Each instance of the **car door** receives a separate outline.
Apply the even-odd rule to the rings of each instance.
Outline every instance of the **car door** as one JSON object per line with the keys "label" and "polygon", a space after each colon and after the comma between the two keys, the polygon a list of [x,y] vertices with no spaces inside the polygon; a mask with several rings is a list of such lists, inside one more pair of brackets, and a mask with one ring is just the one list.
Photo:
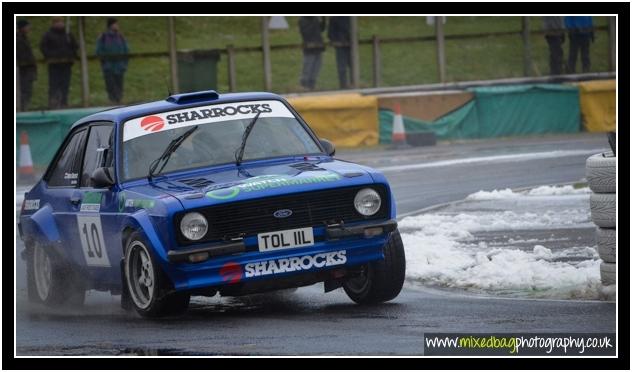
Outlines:
{"label": "car door", "polygon": [[54,221],[60,236],[60,249],[64,250],[64,255],[76,264],[83,265],[83,260],[80,247],[77,243],[76,226],[76,211],[80,202],[78,190],[85,143],[88,131],[84,126],[72,131],[67,137],[57,154],[51,166],[47,171],[44,177],[44,185],[45,191],[42,195],[40,203],[50,205]]}
{"label": "car door", "polygon": [[81,168],[80,183],[77,196],[81,201],[76,211],[76,226],[78,238],[84,257],[86,265],[96,283],[113,283],[120,282],[119,268],[118,261],[121,256],[121,239],[118,227],[118,201],[115,187],[105,188],[95,188],[91,180],[91,176],[98,167],[111,167],[113,162],[113,154],[111,150],[113,141],[113,124],[109,122],[96,122],[90,124]]}

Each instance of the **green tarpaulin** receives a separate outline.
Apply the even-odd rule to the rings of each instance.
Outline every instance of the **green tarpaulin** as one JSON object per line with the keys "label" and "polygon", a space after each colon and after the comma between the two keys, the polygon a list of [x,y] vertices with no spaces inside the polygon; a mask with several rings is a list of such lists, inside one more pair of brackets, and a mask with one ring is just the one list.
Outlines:
{"label": "green tarpaulin", "polygon": [[[580,131],[580,118],[579,95],[577,87],[564,85],[540,84],[536,85],[501,86],[472,88],[468,90],[474,93],[474,99],[457,109],[432,122],[426,122],[404,116],[404,125],[407,133],[433,131],[440,140],[455,139],[484,138],[553,133],[571,133]],[[391,142],[393,112],[389,110],[380,110],[380,143],[387,144]]]}
{"label": "green tarpaulin", "polygon": [[72,124],[78,120],[91,114],[108,109],[105,107],[99,107],[97,108],[73,109],[62,110],[29,112],[18,113],[16,116],[16,138],[18,163],[19,165],[19,140],[21,131],[26,131],[28,135],[32,158],[35,167],[45,167],[52,159],[56,151],[62,142]]}

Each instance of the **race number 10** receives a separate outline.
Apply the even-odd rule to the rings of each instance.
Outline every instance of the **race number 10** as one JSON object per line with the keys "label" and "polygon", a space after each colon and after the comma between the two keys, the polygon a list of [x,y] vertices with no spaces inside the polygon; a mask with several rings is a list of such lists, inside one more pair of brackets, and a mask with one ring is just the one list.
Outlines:
{"label": "race number 10", "polygon": [[98,266],[111,267],[108,257],[103,237],[103,233],[100,218],[99,216],[84,216],[80,215],[77,217],[78,223],[79,233],[82,249],[88,266]]}

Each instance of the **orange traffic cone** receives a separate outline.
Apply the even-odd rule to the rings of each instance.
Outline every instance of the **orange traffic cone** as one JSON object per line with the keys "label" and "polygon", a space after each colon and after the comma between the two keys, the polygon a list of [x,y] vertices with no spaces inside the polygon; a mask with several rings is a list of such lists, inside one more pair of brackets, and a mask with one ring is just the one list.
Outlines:
{"label": "orange traffic cone", "polygon": [[393,120],[392,139],[392,143],[391,148],[404,148],[409,147],[406,140],[406,135],[403,120],[401,113],[401,109],[399,103],[396,103],[394,107],[395,114]]}
{"label": "orange traffic cone", "polygon": [[22,182],[31,182],[31,183],[35,181],[35,176],[29,143],[28,139],[28,135],[26,131],[22,131],[20,137],[20,154],[18,174],[18,180]]}

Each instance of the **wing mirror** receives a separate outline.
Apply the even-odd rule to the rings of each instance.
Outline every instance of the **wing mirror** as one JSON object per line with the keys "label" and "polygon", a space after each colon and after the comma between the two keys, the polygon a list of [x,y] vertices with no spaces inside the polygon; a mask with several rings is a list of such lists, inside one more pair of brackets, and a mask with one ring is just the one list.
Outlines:
{"label": "wing mirror", "polygon": [[320,139],[320,142],[326,153],[330,156],[334,156],[336,151],[335,148],[334,144],[330,141],[326,139]]}
{"label": "wing mirror", "polygon": [[94,170],[91,176],[91,182],[93,187],[98,188],[108,188],[114,185],[114,180],[112,176],[113,167],[99,167]]}

